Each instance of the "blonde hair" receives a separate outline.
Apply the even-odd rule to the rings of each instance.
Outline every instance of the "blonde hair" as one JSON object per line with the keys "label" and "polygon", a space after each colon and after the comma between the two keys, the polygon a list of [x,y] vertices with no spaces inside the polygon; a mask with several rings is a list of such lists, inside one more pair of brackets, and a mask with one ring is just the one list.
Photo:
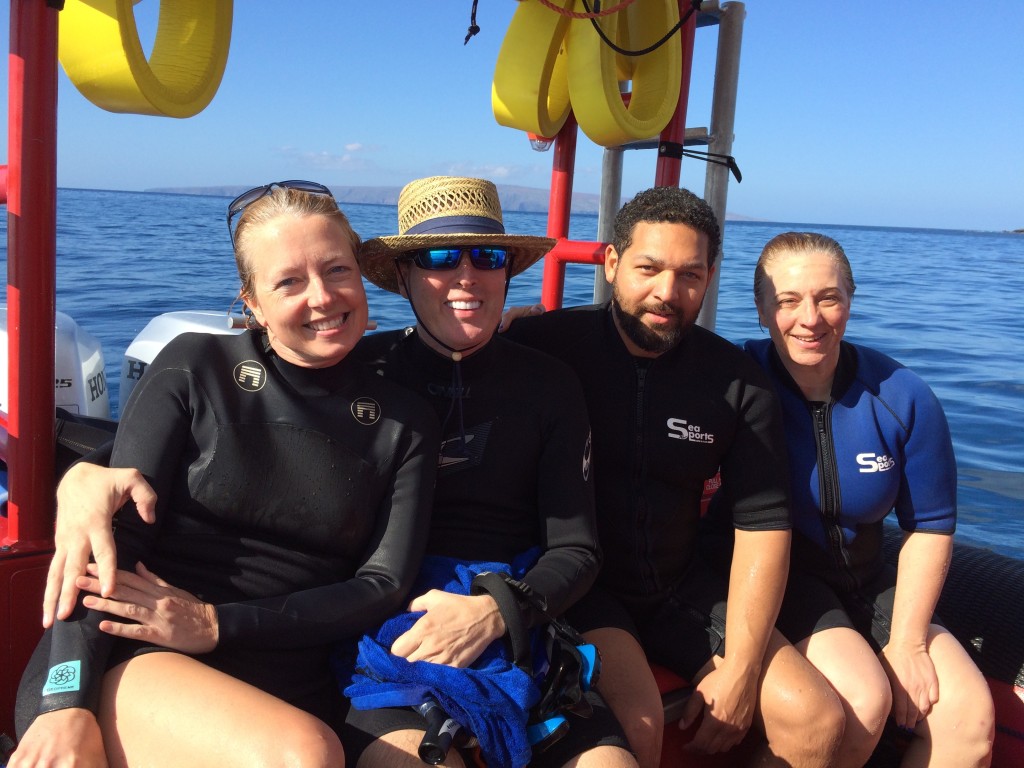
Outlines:
{"label": "blonde hair", "polygon": [[291,188],[276,187],[271,192],[248,205],[240,215],[234,238],[234,248],[236,265],[241,283],[239,298],[252,298],[254,291],[254,273],[248,257],[249,244],[254,230],[283,215],[304,216],[323,216],[336,221],[340,224],[354,254],[359,252],[361,240],[345,215],[338,207],[334,198],[329,195],[313,193]]}
{"label": "blonde hair", "polygon": [[807,254],[815,252],[823,253],[831,259],[842,277],[849,295],[852,299],[855,289],[851,265],[842,247],[836,240],[823,234],[810,232],[785,232],[774,237],[764,246],[755,268],[754,281],[754,295],[757,306],[763,308],[768,288],[767,266],[776,259],[782,256],[792,254]]}

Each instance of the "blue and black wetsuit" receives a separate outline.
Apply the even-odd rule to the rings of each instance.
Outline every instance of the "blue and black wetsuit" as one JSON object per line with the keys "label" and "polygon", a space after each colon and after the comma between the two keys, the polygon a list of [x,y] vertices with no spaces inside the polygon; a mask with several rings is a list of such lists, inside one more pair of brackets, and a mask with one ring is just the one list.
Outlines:
{"label": "blue and black wetsuit", "polygon": [[[115,534],[120,568],[132,569],[139,560],[170,583],[217,607],[220,640],[216,650],[198,659],[336,724],[340,701],[329,673],[328,657],[335,642],[359,636],[403,607],[426,545],[439,439],[436,417],[421,399],[348,359],[327,369],[302,368],[285,362],[267,348],[265,335],[249,332],[239,336],[182,334],[161,351],[133,393],[117,431],[111,465],[138,468],[157,492],[157,524],[143,525],[134,513],[121,513]],[[79,608],[74,621],[60,622],[44,637],[23,680],[18,701],[19,731],[23,731],[38,713],[69,707],[95,707],[104,671],[149,646],[114,638],[97,630],[102,614]]]}
{"label": "blue and black wetsuit", "polygon": [[[808,402],[787,372],[770,340],[747,341],[745,348],[771,377],[783,409],[793,497],[794,541],[790,592],[800,589],[804,574],[826,582],[845,601],[872,602],[894,585],[895,572],[885,566],[882,547],[882,520],[893,510],[902,531],[952,535],[956,525],[956,465],[948,425],[940,403],[921,378],[891,358],[866,347],[842,342],[829,402]],[[808,597],[787,598],[779,627],[790,634],[807,633],[807,625],[786,629],[794,603],[811,604]]]}

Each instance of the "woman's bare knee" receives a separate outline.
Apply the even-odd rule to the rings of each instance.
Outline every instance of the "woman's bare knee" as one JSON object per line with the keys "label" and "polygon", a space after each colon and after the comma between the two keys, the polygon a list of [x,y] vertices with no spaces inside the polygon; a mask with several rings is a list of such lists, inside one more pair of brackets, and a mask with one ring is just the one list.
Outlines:
{"label": "woman's bare knee", "polygon": [[611,628],[602,628],[585,633],[585,638],[600,650],[602,662],[602,671],[597,688],[621,726],[641,768],[652,768],[659,764],[664,725],[664,714],[661,696],[642,647],[627,631]]}
{"label": "woman's bare knee", "polygon": [[268,765],[280,765],[289,768],[344,768],[345,764],[344,750],[335,732],[324,723],[310,715],[308,718],[295,718],[293,723],[281,724],[281,729],[276,729],[277,755],[269,755]]}
{"label": "woman's bare knee", "polygon": [[[933,625],[929,639],[929,651],[939,679],[939,699],[917,730],[917,734],[928,746],[920,748],[920,752],[942,756],[943,761],[933,764],[966,767],[990,765],[995,725],[995,711],[988,683],[960,644],[947,630]],[[913,745],[910,758],[919,751]],[[908,765],[916,765],[911,759]]]}

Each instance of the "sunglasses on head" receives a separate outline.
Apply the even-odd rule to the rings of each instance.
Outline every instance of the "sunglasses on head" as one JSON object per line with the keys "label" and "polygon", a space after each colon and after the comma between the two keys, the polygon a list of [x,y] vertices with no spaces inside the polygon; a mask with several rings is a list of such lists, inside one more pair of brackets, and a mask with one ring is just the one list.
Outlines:
{"label": "sunglasses on head", "polygon": [[505,267],[509,257],[508,249],[497,247],[485,246],[479,247],[425,248],[409,252],[406,256],[422,269],[435,271],[442,270],[452,270],[457,267],[463,254],[468,255],[471,263],[474,268],[482,270],[497,270]]}
{"label": "sunglasses on head", "polygon": [[242,213],[249,205],[270,194],[277,188],[292,189],[313,194],[324,195],[334,198],[331,192],[326,186],[314,182],[301,180],[287,180],[272,183],[253,188],[243,193],[237,197],[229,204],[227,214],[227,223],[231,240],[234,245],[234,230],[231,225],[234,217]]}

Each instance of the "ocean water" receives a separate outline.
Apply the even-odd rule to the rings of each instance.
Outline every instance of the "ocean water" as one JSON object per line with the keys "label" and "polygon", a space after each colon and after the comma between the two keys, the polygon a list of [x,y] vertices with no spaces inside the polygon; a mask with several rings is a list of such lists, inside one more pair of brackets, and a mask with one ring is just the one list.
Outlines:
{"label": "ocean water", "polygon": [[[1024,293],[1024,235],[981,232],[732,221],[726,223],[716,331],[734,342],[761,335],[752,301],[753,268],[762,245],[775,234],[792,229],[820,230],[842,243],[852,263],[857,288],[846,338],[884,351],[920,374],[939,396],[949,420],[958,462],[959,538],[1024,559],[1024,315],[1017,304]],[[117,409],[121,357],[131,341],[153,316],[173,310],[228,310],[239,287],[224,218],[228,199],[217,197],[63,189],[58,192],[57,305],[102,342],[113,409]],[[396,232],[394,206],[344,205],[355,228],[365,238]],[[384,330],[413,322],[406,301],[368,285],[371,316]],[[566,304],[590,303],[594,281],[593,267],[570,266],[567,271]],[[540,301],[541,264],[513,280],[509,305]],[[544,214],[508,213],[505,228],[514,233],[543,234],[547,226]],[[576,214],[571,221],[571,238],[596,240],[597,216]]]}

